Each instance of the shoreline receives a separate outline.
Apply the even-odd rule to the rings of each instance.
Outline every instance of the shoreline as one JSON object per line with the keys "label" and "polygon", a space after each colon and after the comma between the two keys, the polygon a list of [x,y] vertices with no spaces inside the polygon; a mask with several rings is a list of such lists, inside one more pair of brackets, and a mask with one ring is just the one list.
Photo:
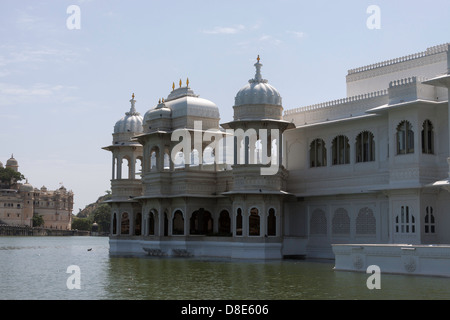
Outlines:
{"label": "shoreline", "polygon": [[46,228],[36,227],[22,226],[0,225],[0,236],[89,236],[93,233],[91,231],[79,230],[62,230]]}

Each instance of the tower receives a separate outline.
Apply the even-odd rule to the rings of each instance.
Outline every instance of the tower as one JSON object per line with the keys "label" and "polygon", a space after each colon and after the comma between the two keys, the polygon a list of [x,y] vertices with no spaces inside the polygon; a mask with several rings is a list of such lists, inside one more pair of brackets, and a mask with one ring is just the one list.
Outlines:
{"label": "tower", "polygon": [[14,157],[13,154],[12,154],[10,159],[7,160],[5,168],[6,166],[6,168],[10,168],[12,169],[16,172],[18,172],[18,168],[19,166],[17,161]]}
{"label": "tower", "polygon": [[136,110],[135,105],[136,101],[133,93],[129,112],[126,112],[124,117],[117,121],[114,127],[113,140],[113,144],[102,149],[112,152],[112,173],[111,184],[112,198],[108,201],[111,205],[112,209],[112,215],[111,234],[130,234],[135,228],[135,224],[140,224],[140,204],[132,198],[142,195],[142,185],[141,180],[136,176],[141,173],[137,171],[137,162],[142,163],[142,145],[138,142],[131,139],[143,132],[142,123],[143,118]]}
{"label": "tower", "polygon": [[[428,84],[430,85],[447,89],[448,105],[448,126],[450,129],[450,44],[447,44],[447,73],[433,78],[423,82],[424,84]],[[442,187],[450,192],[450,131],[449,129],[448,144],[449,155],[447,159],[447,162],[449,166],[449,171],[447,179],[435,182],[432,186]]]}
{"label": "tower", "polygon": [[[225,194],[233,199],[234,236],[251,237],[258,239],[266,245],[265,251],[259,253],[261,258],[281,258],[283,203],[286,187],[287,172],[282,164],[282,135],[285,130],[295,125],[282,119],[282,99],[280,93],[261,76],[261,65],[259,55],[254,65],[256,69],[255,77],[249,80],[247,85],[240,89],[235,97],[234,114],[234,121],[222,125],[228,132],[234,136],[234,155],[233,176],[234,184],[233,189]],[[271,238],[270,245],[267,245],[266,238]]]}

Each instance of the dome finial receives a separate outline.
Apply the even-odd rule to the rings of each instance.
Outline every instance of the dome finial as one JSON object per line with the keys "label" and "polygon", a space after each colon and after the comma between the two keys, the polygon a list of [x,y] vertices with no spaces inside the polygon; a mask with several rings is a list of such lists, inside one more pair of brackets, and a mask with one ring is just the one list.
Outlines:
{"label": "dome finial", "polygon": [[132,93],[132,99],[128,101],[132,102],[131,103],[130,111],[125,115],[136,115],[137,113],[135,108],[135,104],[136,100],[134,99],[136,94]]}
{"label": "dome finial", "polygon": [[189,78],[187,78],[186,85],[188,88],[189,84]]}
{"label": "dome finial", "polygon": [[260,58],[258,54],[257,59],[257,63],[254,64],[254,65],[256,68],[255,80],[258,82],[261,82],[262,80],[261,70],[262,64],[260,62]]}
{"label": "dome finial", "polygon": [[175,83],[173,81],[172,90],[175,90]]}
{"label": "dome finial", "polygon": [[180,89],[182,85],[182,80],[180,78],[179,83]]}

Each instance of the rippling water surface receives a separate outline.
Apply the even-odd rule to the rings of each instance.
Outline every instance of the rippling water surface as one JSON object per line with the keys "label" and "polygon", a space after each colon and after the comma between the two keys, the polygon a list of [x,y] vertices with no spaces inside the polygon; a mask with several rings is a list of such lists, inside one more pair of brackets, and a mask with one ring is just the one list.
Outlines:
{"label": "rippling water surface", "polygon": [[[272,300],[313,299],[450,299],[450,279],[446,278],[381,274],[381,290],[369,290],[366,285],[369,274],[334,271],[332,261],[247,261],[222,259],[171,258],[110,256],[108,238],[102,237],[0,237],[0,299],[155,299],[257,299]],[[72,275],[66,272],[69,265],[77,265],[80,269],[80,289],[68,289],[66,281]]]}

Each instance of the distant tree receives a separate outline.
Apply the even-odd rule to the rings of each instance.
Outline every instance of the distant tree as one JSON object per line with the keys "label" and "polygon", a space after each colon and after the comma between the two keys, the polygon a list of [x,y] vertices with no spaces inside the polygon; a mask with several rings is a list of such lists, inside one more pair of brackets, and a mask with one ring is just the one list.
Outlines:
{"label": "distant tree", "polygon": [[102,232],[109,232],[110,228],[110,224],[111,212],[110,206],[107,204],[102,204],[96,208],[92,213],[92,217],[93,221],[97,223],[99,227],[99,231]]}
{"label": "distant tree", "polygon": [[92,222],[89,218],[82,218],[74,217],[72,221],[72,225],[71,226],[72,230],[76,229],[77,230],[82,230],[89,231],[91,230]]}
{"label": "distant tree", "polygon": [[[76,216],[76,217],[81,218],[86,218],[88,217],[88,213],[87,210],[82,210],[80,209]],[[87,206],[86,206],[85,209],[89,207]]]}
{"label": "distant tree", "polygon": [[32,223],[33,227],[39,227],[43,225],[44,225],[44,220],[42,215],[34,214],[32,219]]}
{"label": "distant tree", "polygon": [[12,184],[13,184],[26,178],[20,172],[16,172],[16,171],[10,168],[0,168],[0,182],[8,188],[10,188]]}

